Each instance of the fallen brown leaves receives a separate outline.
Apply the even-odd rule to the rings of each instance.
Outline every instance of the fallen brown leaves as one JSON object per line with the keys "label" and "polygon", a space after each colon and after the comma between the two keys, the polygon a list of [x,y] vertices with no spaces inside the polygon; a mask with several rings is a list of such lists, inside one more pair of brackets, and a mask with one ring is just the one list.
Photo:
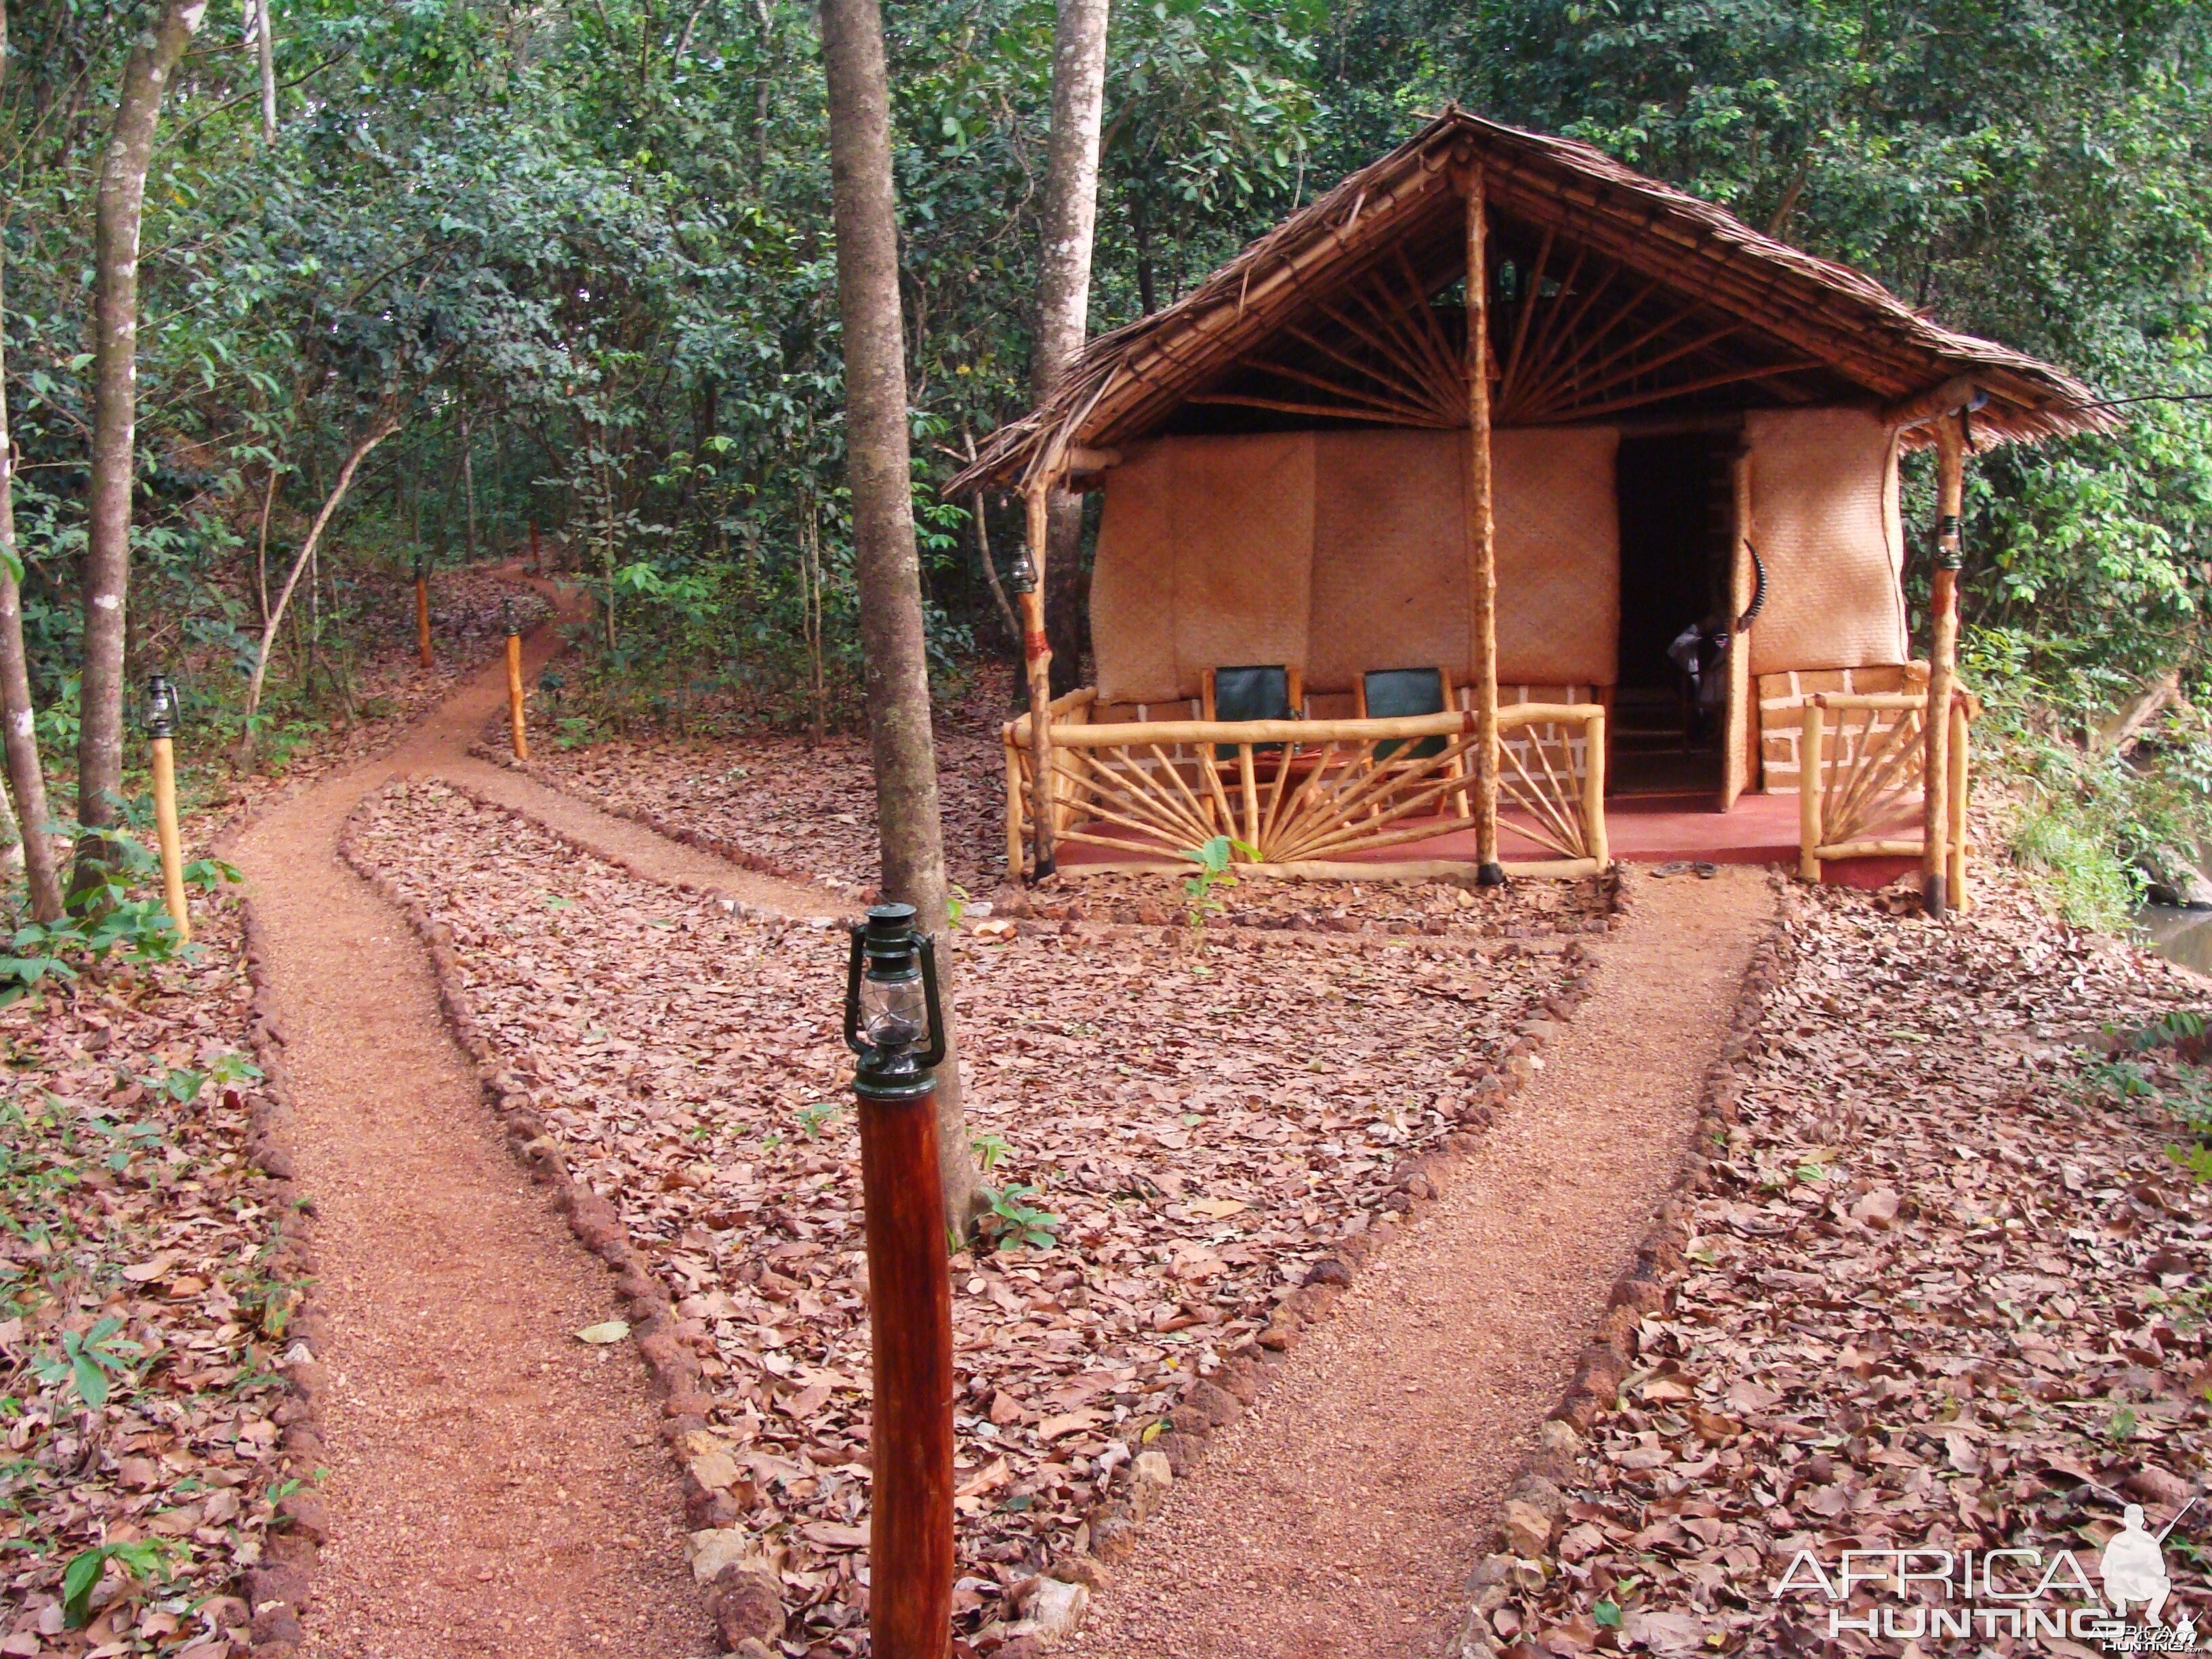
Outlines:
{"label": "fallen brown leaves", "polygon": [[[0,1011],[10,1091],[0,1115],[0,1497],[7,1517],[0,1656],[184,1654],[200,1659],[243,1652],[249,1610],[233,1591],[242,1571],[259,1560],[277,1498],[278,1412],[288,1398],[277,1371],[297,1341],[289,1327],[301,1287],[273,1280],[265,1268],[279,1200],[246,1157],[258,1075],[246,1061],[249,988],[240,967],[235,911],[201,906],[199,960],[123,970]],[[71,1630],[61,1589],[70,1562],[105,1548],[81,1628]]]}
{"label": "fallen brown leaves", "polygon": [[[1498,1645],[1527,1656],[1637,1648],[1658,1653],[1899,1651],[1899,1643],[1829,1634],[1828,1604],[1815,1594],[1771,1594],[1798,1550],[1810,1549],[1832,1571],[1842,1549],[2073,1548],[2091,1581],[2123,1502],[2142,1502],[2155,1530],[2201,1482],[2212,1437],[2206,1304],[2212,1200],[2166,1154],[2180,1132],[2168,1110],[2098,1090],[2090,1051],[2106,1026],[2152,1021],[2191,994],[2166,964],[2050,922],[2012,893],[1948,926],[1892,917],[1869,897],[1822,889],[1793,927],[1793,968],[1770,1001],[1736,1124],[1713,1153],[1711,1189],[1689,1205],[1688,1272],[1669,1307],[1646,1317],[1619,1413],[1601,1418],[1568,1480],[1563,1528],[1546,1564],[1505,1567],[1481,1599]],[[2180,1607],[2203,1613],[2206,1585],[2183,1538],[2166,1551]]]}
{"label": "fallen brown leaves", "polygon": [[[962,939],[955,955],[972,1128],[1006,1200],[1049,1212],[1054,1244],[955,1259],[961,1616],[970,1632],[1004,1610],[1005,1592],[1077,1542],[1085,1511],[1138,1442],[1339,1243],[1404,1203],[1393,1170],[1454,1132],[1509,1040],[1560,987],[1565,954],[1511,946],[1472,959],[1464,945],[1242,932],[1194,953],[1174,931],[1088,932]],[[857,1158],[839,1019],[845,944],[834,930],[748,921],[579,854],[525,822],[431,784],[373,800],[352,845],[450,931],[480,1023],[562,1148],[573,1174],[618,1206],[633,1246],[656,1265],[719,1400],[712,1427],[686,1449],[710,1521],[776,1571],[807,1638],[835,1655],[859,1651],[867,1491],[868,1350]]]}
{"label": "fallen brown leaves", "polygon": [[[811,748],[800,738],[756,733],[732,741],[617,742],[564,750],[553,713],[533,698],[531,769],[550,785],[659,823],[678,823],[708,841],[741,848],[792,874],[851,895],[872,890],[879,876],[873,775],[866,738],[834,734]],[[999,740],[939,732],[936,743],[946,856],[951,879],[978,896],[1005,878],[1003,764]]]}

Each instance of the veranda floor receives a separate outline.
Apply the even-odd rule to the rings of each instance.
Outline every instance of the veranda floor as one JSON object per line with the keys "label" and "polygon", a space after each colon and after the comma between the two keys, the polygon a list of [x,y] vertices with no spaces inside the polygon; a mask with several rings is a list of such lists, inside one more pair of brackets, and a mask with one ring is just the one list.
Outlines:
{"label": "veranda floor", "polygon": [[[1614,795],[1606,802],[1609,849],[1616,860],[1638,863],[1663,863],[1682,860],[1796,866],[1798,860],[1799,805],[1796,794],[1746,793],[1727,813],[1717,811],[1711,793]],[[1438,817],[1436,835],[1377,849],[1342,854],[1343,863],[1379,863],[1440,860],[1475,861],[1475,833],[1471,822],[1455,817]],[[1882,886],[1917,866],[1911,857],[1880,857],[1828,862],[1823,878],[1830,883],[1870,889]],[[1531,821],[1528,813],[1509,806],[1500,813],[1500,856],[1507,862],[1545,860],[1558,855],[1525,833]],[[1063,841],[1056,854],[1060,867],[1076,870],[1087,864],[1128,862],[1145,855],[1134,847],[1127,854],[1094,844]],[[1917,825],[1920,805],[1917,795],[1900,804],[1893,817]],[[1085,830],[1112,835],[1111,826],[1091,823]]]}

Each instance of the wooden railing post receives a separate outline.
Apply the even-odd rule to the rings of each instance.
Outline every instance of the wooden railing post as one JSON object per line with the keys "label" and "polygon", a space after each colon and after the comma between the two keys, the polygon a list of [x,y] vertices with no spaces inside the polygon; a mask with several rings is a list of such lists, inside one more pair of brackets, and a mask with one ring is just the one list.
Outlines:
{"label": "wooden railing post", "polygon": [[1249,742],[1238,744],[1238,760],[1243,839],[1249,844],[1257,845],[1259,842],[1258,795],[1253,745]]}
{"label": "wooden railing post", "polygon": [[1496,574],[1493,516],[1486,256],[1486,190],[1482,164],[1470,158],[1465,171],[1465,307],[1467,331],[1465,357],[1468,424],[1465,511],[1471,605],[1471,634],[1477,737],[1474,798],[1479,884],[1501,885],[1505,878],[1498,854],[1499,739],[1496,640]]}
{"label": "wooden railing post", "polygon": [[1931,589],[1931,637],[1923,787],[1923,843],[1922,862],[1923,902],[1928,915],[1939,916],[1945,911],[1950,836],[1948,825],[1949,710],[1954,683],[1958,625],[1958,576],[1962,560],[1960,519],[1962,509],[1965,441],[1960,417],[1955,411],[1944,414],[1936,421],[1940,520]]}
{"label": "wooden railing post", "polygon": [[1971,904],[1966,871],[1967,838],[1967,808],[1969,798],[1969,720],[1965,697],[1954,695],[1952,700],[1948,749],[1948,818],[1949,830],[1948,900],[1954,908],[1964,913]]}
{"label": "wooden railing post", "polygon": [[1054,817],[1050,750],[1050,653],[1042,605],[1048,533],[1048,489],[1042,481],[1025,493],[1027,545],[1031,569],[1028,586],[1019,596],[1024,632],[1024,653],[1030,700],[1030,744],[1033,767],[1030,821],[1035,848],[1033,878],[1041,881],[1054,872]]}
{"label": "wooden railing post", "polygon": [[1803,706],[1801,727],[1799,767],[1801,838],[1800,878],[1807,882],[1818,883],[1822,877],[1817,850],[1822,841],[1821,790],[1823,777],[1824,711],[1817,696],[1808,697]]}
{"label": "wooden railing post", "polygon": [[1604,802],[1606,782],[1606,716],[1601,710],[1587,721],[1584,732],[1585,763],[1583,806],[1586,853],[1603,872],[1610,862]]}

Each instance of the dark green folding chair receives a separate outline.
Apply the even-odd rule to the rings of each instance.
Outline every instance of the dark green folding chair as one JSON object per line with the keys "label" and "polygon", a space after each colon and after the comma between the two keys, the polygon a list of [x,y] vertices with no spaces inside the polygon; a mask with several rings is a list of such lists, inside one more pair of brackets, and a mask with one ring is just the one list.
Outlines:
{"label": "dark green folding chair", "polygon": [[[1450,706],[1450,685],[1442,669],[1434,667],[1373,670],[1363,675],[1357,690],[1358,718],[1364,719],[1398,718],[1443,713]],[[1441,735],[1416,740],[1393,739],[1376,744],[1376,760],[1430,758],[1444,751],[1448,740]]]}
{"label": "dark green folding chair", "polygon": [[[1297,669],[1282,664],[1212,667],[1203,671],[1201,680],[1201,709],[1204,720],[1230,722],[1288,720],[1294,717],[1303,701],[1301,678]],[[1216,745],[1217,759],[1235,759],[1238,751],[1234,745]],[[1280,751],[1280,744],[1255,744],[1255,753]]]}

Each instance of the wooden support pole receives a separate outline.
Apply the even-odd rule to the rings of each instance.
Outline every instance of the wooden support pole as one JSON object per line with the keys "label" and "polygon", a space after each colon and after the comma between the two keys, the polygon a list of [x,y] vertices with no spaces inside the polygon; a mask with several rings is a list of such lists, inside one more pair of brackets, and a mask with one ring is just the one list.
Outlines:
{"label": "wooden support pole", "polygon": [[1948,899],[1953,908],[1962,913],[1972,908],[1966,871],[1967,833],[1966,811],[1969,799],[1969,720],[1966,697],[1955,696],[1952,700],[1948,753],[1948,826],[1949,830]]}
{"label": "wooden support pole", "polygon": [[1610,864],[1609,843],[1605,815],[1607,717],[1601,711],[1589,720],[1585,727],[1585,774],[1583,806],[1585,851],[1601,872]]}
{"label": "wooden support pole", "polygon": [[1960,521],[1963,501],[1964,432],[1956,410],[1942,414],[1935,423],[1938,470],[1939,520],[1932,584],[1930,665],[1924,728],[1923,888],[1924,907],[1929,916],[1941,916],[1947,908],[1949,771],[1948,755],[1958,635],[1958,574],[1961,562]]}
{"label": "wooden support pole", "polygon": [[872,1358],[872,1396],[869,1622],[872,1650],[878,1659],[943,1659],[949,1648],[954,1578],[953,1363],[949,1274],[933,1090],[903,1099],[861,1097],[859,1103]]}
{"label": "wooden support pole", "polygon": [[422,666],[427,669],[433,665],[433,659],[427,567],[418,559],[416,569],[415,592],[419,660]]}
{"label": "wooden support pole", "polygon": [[151,740],[151,764],[158,846],[162,870],[165,902],[180,940],[190,942],[191,933],[182,872],[181,848],[175,781],[173,738],[157,735]]}
{"label": "wooden support pole", "polygon": [[1021,781],[1018,748],[1011,737],[1004,740],[1007,794],[1006,830],[1007,879],[1019,880],[1024,860],[1024,817],[1021,798]]}
{"label": "wooden support pole", "polygon": [[[1034,848],[1032,880],[1041,881],[1054,872],[1055,826],[1050,755],[1050,650],[1046,629],[1043,603],[1048,523],[1048,488],[1042,483],[1026,493],[1026,532],[1030,557],[1036,575],[1033,587],[1019,595],[1024,635],[1024,653],[1030,700],[1030,737],[1033,769],[1030,817]],[[1010,879],[1019,873],[1010,870]]]}
{"label": "wooden support pole", "polygon": [[1468,431],[1465,526],[1472,605],[1471,632],[1477,736],[1474,800],[1479,884],[1501,885],[1506,877],[1498,859],[1498,783],[1500,763],[1496,640],[1496,581],[1491,441],[1485,174],[1478,160],[1468,164],[1465,176],[1465,213]]}
{"label": "wooden support pole", "polygon": [[1822,840],[1822,755],[1825,721],[1823,710],[1817,698],[1808,698],[1803,706],[1800,736],[1799,773],[1801,836],[1800,877],[1806,881],[1817,884],[1822,877],[1817,850]]}
{"label": "wooden support pole", "polygon": [[533,520],[528,525],[530,555],[527,568],[532,574],[540,574],[542,570],[542,556],[538,524]]}
{"label": "wooden support pole", "polygon": [[518,761],[527,761],[528,753],[522,670],[522,641],[519,634],[510,633],[506,638],[506,653],[512,749],[514,756]]}

